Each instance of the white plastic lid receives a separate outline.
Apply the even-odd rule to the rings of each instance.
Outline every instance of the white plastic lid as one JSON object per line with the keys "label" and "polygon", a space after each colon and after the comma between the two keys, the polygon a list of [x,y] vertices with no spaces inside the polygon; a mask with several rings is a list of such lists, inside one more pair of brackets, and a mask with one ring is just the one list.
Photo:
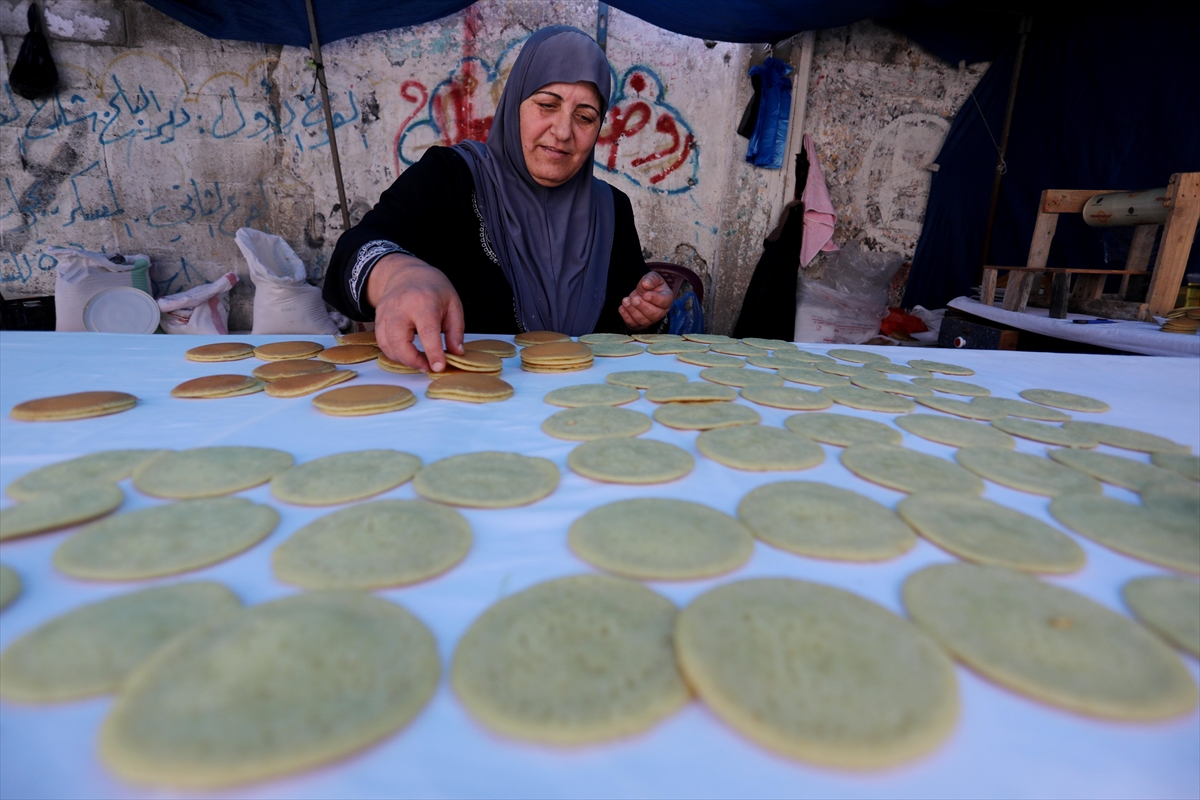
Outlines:
{"label": "white plastic lid", "polygon": [[151,334],[156,331],[160,322],[160,311],[154,298],[142,291],[131,287],[115,287],[100,292],[89,300],[84,310],[83,319],[86,330],[94,332]]}

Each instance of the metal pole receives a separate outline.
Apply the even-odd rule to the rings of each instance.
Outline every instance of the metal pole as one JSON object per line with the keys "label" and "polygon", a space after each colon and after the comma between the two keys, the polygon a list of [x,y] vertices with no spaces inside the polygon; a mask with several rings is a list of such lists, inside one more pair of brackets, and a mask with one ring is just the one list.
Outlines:
{"label": "metal pole", "polygon": [[335,133],[335,128],[321,54],[313,5],[313,0],[305,0],[310,28],[310,47],[315,68],[317,81],[320,85],[334,172],[345,231],[351,227]]}
{"label": "metal pole", "polygon": [[597,8],[597,27],[596,40],[601,50],[606,52],[608,24],[610,11],[608,2],[599,2]]}
{"label": "metal pole", "polygon": [[985,232],[985,236],[980,263],[975,280],[982,281],[983,266],[987,265],[990,254],[991,243],[1002,177],[1006,168],[1004,160],[1009,136],[1019,81],[1028,35],[1032,27],[1032,16],[1023,16],[1020,25],[1020,37],[1016,54],[998,156]]}

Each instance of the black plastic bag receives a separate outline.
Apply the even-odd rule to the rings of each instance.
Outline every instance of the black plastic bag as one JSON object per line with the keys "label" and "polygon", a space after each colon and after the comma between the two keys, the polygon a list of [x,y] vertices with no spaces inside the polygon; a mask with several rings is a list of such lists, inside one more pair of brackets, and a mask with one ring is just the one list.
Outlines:
{"label": "black plastic bag", "polygon": [[29,31],[24,38],[16,61],[9,75],[9,82],[13,90],[25,99],[34,100],[52,93],[58,85],[58,73],[52,57],[48,43],[41,30],[41,24],[37,6],[31,3],[28,12]]}

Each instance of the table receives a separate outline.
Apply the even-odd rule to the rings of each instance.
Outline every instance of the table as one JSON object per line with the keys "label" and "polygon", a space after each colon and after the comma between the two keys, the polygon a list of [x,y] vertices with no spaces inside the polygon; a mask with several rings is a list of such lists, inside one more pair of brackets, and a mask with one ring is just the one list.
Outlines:
{"label": "table", "polygon": [[[448,574],[419,585],[377,593],[404,606],[432,628],[443,660],[443,679],[433,699],[408,727],[342,763],[220,795],[250,797],[1195,797],[1200,794],[1200,713],[1153,725],[1100,721],[1037,704],[957,667],[962,713],[954,734],[934,754],[899,768],[866,774],[821,769],[774,756],[729,729],[698,701],[643,735],[599,746],[562,750],[496,737],[468,716],[445,679],[456,642],[471,622],[498,599],[550,578],[591,571],[565,545],[568,524],[589,509],[622,498],[656,496],[698,500],[729,514],[750,489],[768,482],[804,478],[850,488],[892,507],[903,495],[856,478],[838,463],[839,448],[826,446],[826,463],[802,473],[746,473],[718,465],[695,452],[695,434],[656,426],[644,436],[675,443],[697,458],[696,470],[684,480],[639,488],[600,484],[571,473],[565,463],[573,444],[551,438],[537,427],[556,408],[541,402],[549,390],[574,383],[602,381],[608,371],[671,368],[698,380],[699,368],[662,356],[598,359],[593,369],[564,375],[532,375],[506,360],[504,378],[516,387],[512,401],[484,405],[431,401],[423,397],[425,378],[384,373],[372,363],[355,367],[359,381],[403,384],[419,392],[419,403],[408,410],[373,417],[333,418],[315,411],[309,398],[277,399],[259,394],[210,402],[169,398],[169,390],[184,379],[226,372],[249,373],[256,359],[215,365],[185,361],[184,350],[218,339],[192,336],[0,333],[0,481],[7,482],[38,466],[110,447],[279,446],[295,455],[298,462],[345,450],[392,446],[419,455],[426,463],[457,453],[495,448],[553,459],[563,472],[559,490],[534,506],[507,510],[463,510],[475,531],[472,553]],[[970,380],[989,386],[998,397],[1041,385],[1105,398],[1114,407],[1099,417],[1200,447],[1200,360],[964,350],[944,355],[978,371]],[[136,787],[115,780],[95,758],[97,732],[112,698],[37,707],[0,703],[0,797],[180,797],[179,793]],[[0,546],[0,560],[21,573],[25,593],[0,616],[0,645],[85,602],[175,580],[218,579],[251,605],[291,594],[295,589],[273,580],[269,554],[298,528],[329,510],[297,508],[273,500],[264,486],[244,492],[243,496],[278,507],[283,518],[274,533],[252,550],[219,565],[170,579],[127,584],[85,583],[55,573],[48,565],[65,532],[7,542]],[[953,559],[925,541],[897,560],[867,566],[805,559],[756,543],[753,557],[742,569],[710,581],[658,582],[649,585],[681,606],[718,583],[765,575],[815,580],[855,592],[903,615],[898,589],[906,576],[927,565]],[[103,388],[131,391],[142,399],[129,413],[67,423],[22,423],[8,418],[17,401],[67,392]],[[1118,588],[1129,578],[1165,572],[1075,537],[1089,558],[1084,570],[1052,580],[1127,615]],[[1048,500],[990,484],[984,496],[1056,524],[1047,514]],[[951,458],[953,449],[904,434],[904,445]],[[162,502],[141,496],[126,483],[125,511]],[[780,426],[790,411],[758,407],[765,425]],[[932,353],[866,347],[899,360]],[[244,337],[251,342],[309,338],[333,345],[332,337]],[[836,411],[890,422],[891,416],[836,407]],[[410,483],[387,494],[388,497],[415,498]],[[1021,440],[1017,449],[1038,454],[1044,446]],[[625,406],[650,413],[655,406],[644,399]],[[1200,663],[1183,656],[1192,675],[1200,680]],[[1133,501],[1132,493],[1107,487],[1107,493]]]}

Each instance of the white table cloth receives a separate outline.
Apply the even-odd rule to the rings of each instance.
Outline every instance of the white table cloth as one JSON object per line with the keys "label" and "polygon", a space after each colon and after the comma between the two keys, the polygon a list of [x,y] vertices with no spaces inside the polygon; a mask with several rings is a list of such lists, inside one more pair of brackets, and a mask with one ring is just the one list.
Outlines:
{"label": "white table cloth", "polygon": [[[599,746],[557,749],[499,737],[475,722],[455,699],[445,677],[456,643],[469,624],[498,599],[550,578],[591,571],[565,544],[569,523],[595,506],[631,496],[693,499],[730,514],[747,491],[765,483],[800,478],[847,487],[892,507],[904,495],[859,479],[839,465],[839,448],[827,446],[824,464],[802,472],[751,473],[729,469],[698,454],[693,433],[656,426],[644,436],[677,444],[697,456],[693,474],[672,483],[637,488],[598,483],[571,473],[565,461],[574,444],[542,434],[539,423],[557,409],[541,400],[554,387],[603,380],[608,371],[668,368],[698,379],[700,368],[664,356],[600,359],[587,371],[548,376],[521,372],[517,360],[507,360],[503,377],[517,389],[513,400],[482,405],[424,399],[425,377],[386,374],[373,363],[356,366],[358,381],[409,385],[421,399],[408,410],[361,418],[332,418],[313,409],[309,398],[277,399],[261,394],[218,400],[179,400],[168,396],[173,385],[200,375],[251,371],[258,360],[205,364],[185,361],[183,351],[215,337],[0,333],[0,480],[5,484],[34,468],[94,451],[122,447],[269,446],[290,451],[299,462],[346,450],[392,447],[416,454],[426,461],[477,450],[506,450],[553,459],[563,474],[556,493],[532,506],[505,510],[463,510],[474,530],[474,546],[466,560],[447,574],[419,585],[377,592],[413,612],[435,632],[443,662],[443,679],[432,701],[407,728],[338,764],[220,794],[232,797],[1197,797],[1200,793],[1200,712],[1156,724],[1126,724],[1083,717],[1024,698],[957,667],[962,714],[952,735],[933,754],[899,768],[863,774],[818,768],[774,755],[729,729],[698,700],[645,734]],[[1131,426],[1200,447],[1200,361],[1193,359],[868,348],[899,361],[918,356],[965,364],[996,396],[1013,397],[1022,388],[1041,387],[1080,392],[1107,400],[1114,410],[1084,418]],[[70,531],[2,543],[0,561],[18,570],[24,592],[0,617],[0,645],[77,606],[150,585],[201,579],[223,581],[250,605],[297,592],[272,577],[269,555],[298,528],[330,510],[286,506],[261,486],[241,494],[279,509],[283,520],[267,541],[226,562],[173,578],[134,583],[83,582],[55,573],[49,559]],[[0,798],[192,796],[115,780],[96,757],[97,732],[113,700],[105,698],[39,707],[0,703]],[[733,573],[711,580],[648,584],[681,606],[715,585],[751,577],[788,576],[840,586],[903,615],[898,589],[919,568],[953,558],[923,540],[902,558],[867,566],[801,558],[757,542],[752,560]],[[141,398],[137,408],[117,415],[71,422],[31,423],[9,419],[11,407],[24,400],[86,389],[123,389]],[[1077,575],[1047,579],[1127,615],[1118,590],[1130,578],[1167,572],[1076,537],[1089,561]],[[989,483],[985,496],[1049,522],[1048,500]],[[904,433],[905,446],[951,459],[954,450]],[[140,495],[127,481],[123,512],[164,502]],[[780,426],[791,412],[756,406],[765,425]],[[889,422],[893,416],[836,406],[833,411]],[[330,337],[246,337],[250,342],[310,338],[332,346]],[[1045,446],[1018,439],[1018,451],[1044,454]],[[415,498],[408,483],[384,496]],[[1198,660],[1181,654],[1193,677],[1200,679]],[[654,404],[642,399],[625,407],[652,413]],[[1136,503],[1132,493],[1106,486],[1111,495]]]}

